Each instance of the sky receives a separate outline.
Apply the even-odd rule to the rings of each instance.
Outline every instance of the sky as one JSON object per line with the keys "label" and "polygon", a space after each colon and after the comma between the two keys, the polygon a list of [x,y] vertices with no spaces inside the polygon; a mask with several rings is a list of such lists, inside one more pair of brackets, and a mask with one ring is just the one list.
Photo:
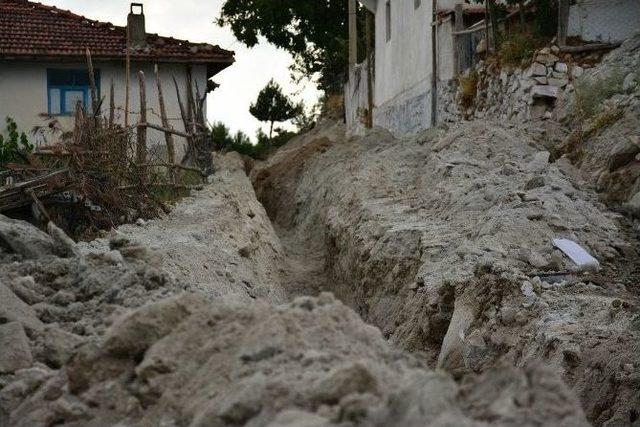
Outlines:
{"label": "sky", "polygon": [[[290,54],[264,41],[250,49],[237,40],[228,28],[219,28],[214,21],[219,15],[224,0],[134,0],[144,4],[144,9],[147,32],[197,42],[216,44],[223,48],[235,51],[236,63],[212,78],[222,86],[209,95],[207,102],[208,121],[222,121],[234,132],[241,130],[253,138],[258,128],[268,131],[268,126],[254,118],[249,112],[249,106],[257,97],[260,90],[273,78],[282,85],[284,91],[297,101],[304,101],[307,106],[315,104],[320,94],[313,83],[307,82],[297,85],[292,82],[288,68],[293,60]],[[129,11],[130,0],[37,0],[42,3],[71,11],[89,18],[122,26],[126,25],[126,17]]]}

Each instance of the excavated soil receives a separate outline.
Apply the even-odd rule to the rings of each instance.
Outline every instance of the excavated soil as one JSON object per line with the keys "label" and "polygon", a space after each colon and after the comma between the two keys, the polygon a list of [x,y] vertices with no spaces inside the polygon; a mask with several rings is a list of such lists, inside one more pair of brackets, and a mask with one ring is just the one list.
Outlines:
{"label": "excavated soil", "polygon": [[[213,157],[214,174],[205,188],[182,202],[167,217],[123,227],[94,242],[76,244],[51,224],[47,234],[24,222],[0,216],[0,426],[323,427],[321,426],[623,426],[640,424],[640,248],[637,223],[602,202],[628,200],[633,192],[612,187],[611,169],[595,181],[589,165],[605,168],[599,153],[610,150],[612,137],[633,137],[635,109],[629,108],[623,120],[586,141],[579,156],[550,156],[568,131],[548,122],[518,126],[484,120],[398,139],[377,128],[360,137],[346,137],[343,124],[329,121],[283,146],[269,160],[254,165],[249,178],[243,160],[235,153]],[[561,237],[576,241],[600,261],[598,270],[581,270],[553,246],[552,239]],[[625,176],[631,181],[638,162],[623,146]],[[620,149],[607,154],[619,167]]]}

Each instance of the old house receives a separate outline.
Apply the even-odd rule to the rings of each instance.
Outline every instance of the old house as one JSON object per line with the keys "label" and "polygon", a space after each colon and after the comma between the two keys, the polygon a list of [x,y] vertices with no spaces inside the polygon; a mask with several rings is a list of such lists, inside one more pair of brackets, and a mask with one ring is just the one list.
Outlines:
{"label": "old house", "polygon": [[[360,0],[360,4],[375,16],[375,47],[369,59],[350,67],[348,82],[345,86],[345,111],[348,128],[353,132],[360,132],[366,122],[364,116],[369,115],[373,125],[384,127],[397,136],[419,132],[437,123],[441,89],[477,61],[479,52],[485,52],[485,5],[454,0]],[[604,42],[609,43],[622,41],[640,28],[640,0],[560,0],[559,31],[563,36],[562,40],[574,43]],[[511,8],[508,15],[500,24],[517,19],[518,8]],[[523,2],[528,11],[535,3]],[[373,66],[369,71],[369,60]],[[356,43],[351,43],[352,50]]]}
{"label": "old house", "polygon": [[[139,105],[138,71],[143,71],[146,76],[146,90],[148,94],[149,122],[160,123],[153,66],[158,65],[167,104],[167,114],[174,128],[181,129],[180,112],[173,81],[174,77],[183,97],[188,91],[188,80],[192,81],[191,90],[201,96],[213,85],[208,80],[234,62],[233,52],[208,44],[196,43],[146,33],[144,12],[141,4],[132,4],[126,27],[95,21],[65,10],[25,0],[0,0],[0,119],[3,123],[6,116],[14,118],[23,131],[43,124],[42,112],[55,117],[65,129],[70,129],[77,102],[87,107],[91,103],[85,51],[88,47],[92,55],[98,93],[107,106],[112,83],[114,88],[115,105],[119,107],[115,118],[121,123],[125,123],[125,111],[129,111],[128,123],[136,124]],[[149,130],[149,143],[164,140],[160,132]],[[129,109],[125,108],[127,79],[130,83]],[[129,52],[130,74],[126,79],[126,62]],[[48,138],[46,133],[39,138]]]}

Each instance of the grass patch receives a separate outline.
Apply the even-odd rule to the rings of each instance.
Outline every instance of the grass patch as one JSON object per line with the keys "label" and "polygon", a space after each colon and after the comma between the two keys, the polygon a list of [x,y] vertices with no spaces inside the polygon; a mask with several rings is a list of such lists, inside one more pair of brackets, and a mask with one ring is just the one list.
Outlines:
{"label": "grass patch", "polygon": [[499,56],[501,64],[509,66],[520,66],[524,60],[531,60],[535,50],[535,41],[531,35],[521,33],[517,33],[508,36],[503,42],[500,47]]}
{"label": "grass patch", "polygon": [[623,72],[618,68],[614,68],[609,75],[599,78],[593,78],[585,77],[578,79],[575,83],[575,110],[577,118],[586,119],[590,118],[597,114],[603,102],[614,95],[623,93],[623,83],[625,76]]}
{"label": "grass patch", "polygon": [[467,75],[459,77],[459,91],[460,89],[459,101],[462,107],[469,108],[474,105],[476,97],[478,85],[479,77],[477,71],[473,71]]}

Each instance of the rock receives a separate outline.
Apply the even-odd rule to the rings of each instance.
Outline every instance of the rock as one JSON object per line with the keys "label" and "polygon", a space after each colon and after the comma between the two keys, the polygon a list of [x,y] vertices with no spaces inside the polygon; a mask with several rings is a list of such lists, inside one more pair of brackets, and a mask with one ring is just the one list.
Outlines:
{"label": "rock", "polygon": [[626,92],[632,92],[635,88],[637,86],[638,80],[637,76],[635,72],[632,72],[627,75],[623,81],[623,91]]}
{"label": "rock", "polygon": [[527,170],[532,173],[540,174],[546,170],[548,166],[550,157],[550,153],[547,151],[540,151],[535,154],[532,159],[527,165]]}
{"label": "rock", "polygon": [[330,427],[332,424],[329,419],[312,413],[295,409],[296,410],[287,410],[279,413],[273,421],[269,423],[266,427]]}
{"label": "rock", "polygon": [[355,362],[350,364],[336,368],[325,378],[322,379],[315,385],[313,393],[316,401],[329,404],[334,404],[340,401],[344,397],[353,393],[363,393],[370,392],[375,394],[378,388],[378,385],[375,377],[363,363]]}
{"label": "rock", "polygon": [[543,176],[536,176],[527,181],[524,187],[524,190],[527,191],[537,188],[545,186],[545,180]]}
{"label": "rock", "polygon": [[535,60],[549,67],[553,66],[559,59],[558,57],[550,53],[546,54],[544,53],[540,53],[536,56]]}
{"label": "rock", "polygon": [[136,221],[136,225],[142,227],[146,225],[148,223],[142,218],[138,218]]}
{"label": "rock", "polygon": [[531,66],[529,71],[531,75],[531,76],[535,77],[538,76],[545,76],[546,78],[547,72],[546,66],[537,62],[534,62]]}
{"label": "rock", "polygon": [[571,68],[571,73],[572,77],[577,78],[581,77],[584,73],[584,68],[581,67],[576,65]]}
{"label": "rock", "polygon": [[79,252],[76,244],[63,230],[58,227],[51,221],[47,225],[47,230],[53,241],[54,250],[59,256],[64,257],[70,257],[79,256]]}
{"label": "rock", "polygon": [[43,357],[48,365],[57,368],[61,367],[69,360],[73,353],[74,349],[84,341],[83,337],[61,330],[60,328],[53,326],[49,326],[45,329],[44,336],[44,346]]}
{"label": "rock", "polygon": [[548,83],[549,85],[561,88],[565,87],[568,83],[568,79],[563,78],[557,79],[559,78],[551,77],[553,78],[548,78]]}
{"label": "rock", "polygon": [[608,169],[610,173],[625,166],[632,162],[634,162],[637,155],[640,154],[640,146],[629,140],[622,141],[615,146],[612,150],[608,160]]}
{"label": "rock", "polygon": [[26,258],[35,259],[45,256],[54,254],[54,245],[50,236],[25,221],[12,219],[0,214],[0,241],[14,252],[23,256]]}
{"label": "rock", "polygon": [[32,276],[25,276],[14,279],[10,284],[10,287],[18,298],[30,305],[36,304],[42,302],[44,297],[34,290],[37,286]]}
{"label": "rock", "polygon": [[0,282],[0,319],[5,319],[10,322],[19,322],[29,331],[35,331],[40,332],[44,330],[44,325],[37,316],[35,310],[20,299],[6,286]]}
{"label": "rock", "polygon": [[542,85],[547,85],[548,83],[548,78],[545,76],[535,76],[537,77],[533,77],[534,80],[537,84]]}
{"label": "rock", "polygon": [[531,96],[534,98],[557,98],[559,91],[559,87],[555,86],[545,85],[535,85],[531,91]]}
{"label": "rock", "polygon": [[630,200],[623,205],[624,208],[630,213],[638,217],[640,217],[640,191],[633,196],[632,196]]}
{"label": "rock", "polygon": [[558,72],[559,73],[568,73],[569,68],[568,67],[566,63],[562,62],[557,62],[555,65],[554,70]]}
{"label": "rock", "polygon": [[30,367],[33,361],[28,339],[25,333],[23,326],[17,322],[12,322],[0,325],[0,373],[12,373],[18,370]]}

